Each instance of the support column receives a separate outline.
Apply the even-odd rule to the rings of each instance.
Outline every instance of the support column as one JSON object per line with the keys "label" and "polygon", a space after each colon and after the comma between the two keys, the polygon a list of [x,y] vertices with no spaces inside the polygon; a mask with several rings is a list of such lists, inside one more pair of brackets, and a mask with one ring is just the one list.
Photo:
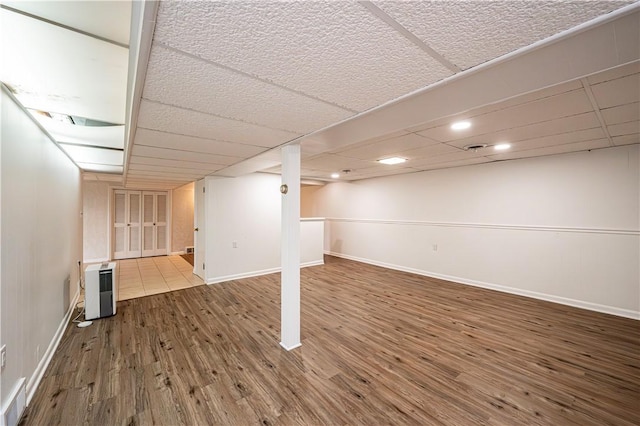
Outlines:
{"label": "support column", "polygon": [[300,144],[295,144],[282,147],[282,181],[281,194],[282,198],[281,221],[281,340],[280,345],[288,351],[301,346],[300,337]]}

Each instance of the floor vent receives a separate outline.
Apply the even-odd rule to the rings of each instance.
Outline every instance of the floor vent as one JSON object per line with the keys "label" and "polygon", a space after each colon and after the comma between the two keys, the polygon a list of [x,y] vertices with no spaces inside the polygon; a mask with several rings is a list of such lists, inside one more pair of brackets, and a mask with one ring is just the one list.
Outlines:
{"label": "floor vent", "polygon": [[25,377],[19,380],[11,393],[7,403],[2,409],[2,426],[16,426],[18,423],[26,405],[26,382]]}
{"label": "floor vent", "polygon": [[185,248],[185,253],[188,254],[193,254],[194,252],[194,247],[192,246],[188,247]]}

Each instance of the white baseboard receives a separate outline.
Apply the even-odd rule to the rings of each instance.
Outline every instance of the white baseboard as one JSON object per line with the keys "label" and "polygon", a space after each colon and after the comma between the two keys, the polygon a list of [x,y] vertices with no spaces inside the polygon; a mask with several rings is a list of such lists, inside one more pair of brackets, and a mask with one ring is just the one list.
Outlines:
{"label": "white baseboard", "polygon": [[282,342],[280,342],[280,346],[284,348],[285,350],[290,351],[297,348],[302,346],[302,344],[300,343],[295,344],[291,346],[287,346]]}
{"label": "white baseboard", "polygon": [[[207,284],[214,284],[228,281],[254,277],[268,274],[277,273],[281,271],[281,267],[277,267],[261,270],[255,271],[218,277],[213,278],[206,281]],[[301,268],[322,265],[324,264],[324,260],[322,258],[321,260],[309,261],[310,262],[301,263]]]}
{"label": "white baseboard", "polygon": [[66,329],[68,323],[74,311],[80,296],[80,288],[78,285],[76,293],[71,302],[68,310],[55,333],[47,349],[27,383],[26,390],[27,395],[26,404],[28,406],[43,376],[45,371],[51,360],[54,353],[57,348]]}
{"label": "white baseboard", "polygon": [[633,319],[640,320],[640,312],[578,300],[542,293],[489,283],[452,276],[387,263],[329,251],[325,251],[325,254],[346,259],[391,269],[444,280],[473,286],[532,298],[556,303],[584,309],[613,315]]}
{"label": "white baseboard", "polygon": [[3,402],[0,418],[0,426],[17,426],[26,406],[26,398],[25,385],[26,379],[23,377],[17,380],[13,388]]}
{"label": "white baseboard", "polygon": [[97,258],[93,259],[84,259],[83,262],[85,264],[98,263],[107,262],[111,259],[107,258]]}

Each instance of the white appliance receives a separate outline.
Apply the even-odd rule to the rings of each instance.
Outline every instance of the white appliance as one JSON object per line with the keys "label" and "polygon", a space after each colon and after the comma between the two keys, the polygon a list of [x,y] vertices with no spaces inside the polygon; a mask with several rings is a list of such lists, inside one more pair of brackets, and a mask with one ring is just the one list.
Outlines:
{"label": "white appliance", "polygon": [[88,266],[85,271],[85,319],[88,320],[116,315],[116,302],[117,298],[116,289],[116,262],[105,263]]}

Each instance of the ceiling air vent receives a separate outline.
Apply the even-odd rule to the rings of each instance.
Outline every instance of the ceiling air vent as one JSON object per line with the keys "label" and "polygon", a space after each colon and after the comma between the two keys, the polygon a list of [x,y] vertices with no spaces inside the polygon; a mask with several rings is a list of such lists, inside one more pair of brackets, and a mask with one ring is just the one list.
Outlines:
{"label": "ceiling air vent", "polygon": [[464,150],[469,151],[474,151],[474,152],[487,147],[487,144],[472,144],[464,147]]}

